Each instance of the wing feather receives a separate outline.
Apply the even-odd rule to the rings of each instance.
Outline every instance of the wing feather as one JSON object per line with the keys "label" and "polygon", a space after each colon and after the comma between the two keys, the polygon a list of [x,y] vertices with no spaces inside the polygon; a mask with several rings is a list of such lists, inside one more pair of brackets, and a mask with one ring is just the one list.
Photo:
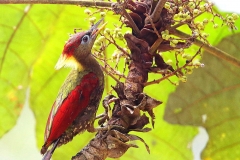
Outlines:
{"label": "wing feather", "polygon": [[58,103],[59,105],[55,102],[52,107],[52,109],[49,115],[47,124],[45,132],[45,146],[49,146],[63,134],[81,112],[88,106],[91,94],[95,88],[99,85],[99,80],[97,76],[93,73],[91,72],[89,73],[84,75],[79,82],[79,83],[75,88],[70,91],[66,98],[63,99],[61,104]]}

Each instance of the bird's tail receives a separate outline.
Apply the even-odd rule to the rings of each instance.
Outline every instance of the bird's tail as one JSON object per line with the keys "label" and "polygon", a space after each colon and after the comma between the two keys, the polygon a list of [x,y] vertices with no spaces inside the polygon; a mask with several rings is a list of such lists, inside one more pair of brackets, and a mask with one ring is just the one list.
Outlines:
{"label": "bird's tail", "polygon": [[58,139],[56,140],[58,141],[55,141],[52,148],[45,153],[42,160],[50,160],[52,156],[52,155],[56,148],[59,142],[60,138]]}

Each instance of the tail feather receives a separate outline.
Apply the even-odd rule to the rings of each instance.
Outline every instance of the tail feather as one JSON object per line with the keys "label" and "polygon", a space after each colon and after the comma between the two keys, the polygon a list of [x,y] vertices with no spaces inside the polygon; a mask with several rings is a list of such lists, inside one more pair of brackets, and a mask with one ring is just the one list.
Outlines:
{"label": "tail feather", "polygon": [[50,160],[52,156],[52,155],[56,148],[59,142],[60,138],[58,139],[56,140],[58,141],[55,141],[52,148],[45,153],[42,160]]}

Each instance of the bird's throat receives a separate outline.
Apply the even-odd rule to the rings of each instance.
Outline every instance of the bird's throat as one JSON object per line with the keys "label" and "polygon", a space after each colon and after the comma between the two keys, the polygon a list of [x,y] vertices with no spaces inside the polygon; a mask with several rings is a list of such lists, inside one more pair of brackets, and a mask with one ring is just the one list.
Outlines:
{"label": "bird's throat", "polygon": [[62,54],[59,59],[55,67],[57,69],[61,69],[59,68],[66,67],[73,68],[73,69],[81,71],[85,69],[84,68],[82,64],[77,60],[76,59],[75,57],[71,56],[67,56],[63,54]]}

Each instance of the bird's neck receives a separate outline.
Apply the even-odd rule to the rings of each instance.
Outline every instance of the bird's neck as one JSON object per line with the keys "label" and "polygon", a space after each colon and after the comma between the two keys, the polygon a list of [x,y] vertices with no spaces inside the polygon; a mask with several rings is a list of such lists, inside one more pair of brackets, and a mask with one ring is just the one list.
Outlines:
{"label": "bird's neck", "polygon": [[80,72],[82,70],[86,70],[94,73],[100,77],[104,76],[103,75],[103,73],[101,67],[95,58],[90,54],[84,59],[77,59],[77,60],[79,63],[81,67],[80,69],[79,67]]}

